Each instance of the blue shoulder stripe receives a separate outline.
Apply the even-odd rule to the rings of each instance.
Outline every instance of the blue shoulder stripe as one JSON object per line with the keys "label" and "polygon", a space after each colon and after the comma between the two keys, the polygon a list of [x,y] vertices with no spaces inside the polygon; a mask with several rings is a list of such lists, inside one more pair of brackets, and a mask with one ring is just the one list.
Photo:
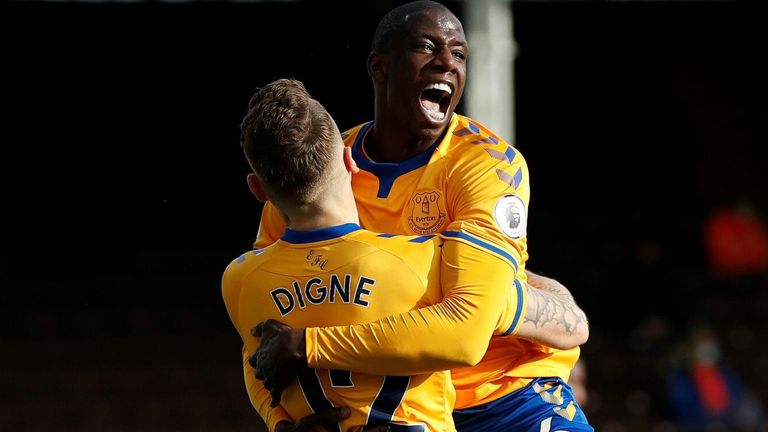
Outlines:
{"label": "blue shoulder stripe", "polygon": [[431,235],[426,235],[414,238],[410,240],[409,241],[409,242],[418,243],[423,243],[436,236],[433,234]]}
{"label": "blue shoulder stripe", "polygon": [[[517,326],[520,320],[522,314],[522,310],[523,302],[518,300],[516,309],[513,321],[509,328],[502,336],[508,336]],[[522,299],[523,295],[523,289],[522,285],[517,277],[514,282],[515,287],[517,294],[518,299]]]}
{"label": "blue shoulder stripe", "polygon": [[513,266],[518,271],[518,263],[512,255],[500,248],[478,238],[462,232],[450,231],[446,231],[441,234],[447,237],[459,238],[491,251],[507,259]]}

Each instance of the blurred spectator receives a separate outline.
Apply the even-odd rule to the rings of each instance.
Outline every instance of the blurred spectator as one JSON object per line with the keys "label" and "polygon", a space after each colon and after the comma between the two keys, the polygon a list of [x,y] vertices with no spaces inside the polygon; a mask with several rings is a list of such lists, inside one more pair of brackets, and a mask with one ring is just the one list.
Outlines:
{"label": "blurred spectator", "polygon": [[763,409],[745,386],[740,376],[722,361],[719,337],[713,330],[705,326],[701,326],[692,331],[686,343],[680,359],[669,375],[666,389],[670,410],[682,432],[748,432],[764,431],[766,426]]}
{"label": "blurred spectator", "polygon": [[572,389],[574,397],[579,405],[583,408],[587,407],[588,401],[587,378],[588,378],[586,366],[583,358],[580,358],[574,366],[569,377],[568,383]]}
{"label": "blurred spectator", "polygon": [[670,351],[670,346],[674,341],[673,330],[674,324],[665,316],[653,314],[646,314],[638,325],[628,336],[628,342],[630,346],[634,351],[633,356],[637,357],[639,356],[648,357],[648,360],[655,362],[662,355]]}
{"label": "blurred spectator", "polygon": [[705,228],[705,238],[709,264],[715,276],[724,277],[736,277],[749,276],[768,272],[768,231],[765,224],[760,218],[749,203],[742,203],[737,206],[722,208],[713,212],[708,218]]}

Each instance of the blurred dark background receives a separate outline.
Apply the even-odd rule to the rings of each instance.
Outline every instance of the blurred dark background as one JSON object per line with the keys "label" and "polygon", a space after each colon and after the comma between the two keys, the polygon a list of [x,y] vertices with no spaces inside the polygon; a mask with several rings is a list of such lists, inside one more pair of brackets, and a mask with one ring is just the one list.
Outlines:
{"label": "blurred dark background", "polygon": [[[239,124],[254,88],[279,77],[297,77],[331,111],[342,130],[372,118],[373,91],[364,67],[370,40],[380,16],[403,1],[368,2],[134,3],[3,2],[0,6],[2,46],[2,163],[3,237],[0,260],[0,431],[254,431],[260,427],[243,388],[238,339],[221,301],[219,277],[230,260],[249,248],[256,234],[260,208],[244,184],[248,169],[238,144]],[[519,51],[516,63],[516,145],[527,158],[532,178],[529,232],[530,268],[565,282],[590,317],[591,338],[581,352],[588,369],[590,402],[584,408],[598,431],[678,431],[664,395],[664,379],[689,328],[706,322],[721,335],[723,357],[737,370],[762,406],[768,403],[768,277],[760,260],[746,268],[717,254],[720,246],[741,246],[738,235],[717,237],[718,214],[747,215],[755,226],[747,240],[759,239],[768,211],[768,27],[762,2],[574,2],[514,1],[514,34]],[[464,3],[445,2],[461,19]]]}

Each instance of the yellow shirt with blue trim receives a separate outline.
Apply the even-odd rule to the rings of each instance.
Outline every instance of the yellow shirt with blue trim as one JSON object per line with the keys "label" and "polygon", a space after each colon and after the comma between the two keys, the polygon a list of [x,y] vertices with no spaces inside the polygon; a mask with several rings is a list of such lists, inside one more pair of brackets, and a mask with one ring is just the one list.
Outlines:
{"label": "yellow shirt with blue trim", "polygon": [[[227,266],[222,281],[222,293],[230,318],[241,336],[246,351],[254,353],[260,341],[250,335],[250,329],[263,320],[276,319],[295,327],[340,326],[382,319],[397,313],[434,304],[441,300],[439,265],[442,240],[435,236],[404,236],[382,235],[363,230],[354,223],[318,230],[301,232],[288,230],[281,240],[265,248],[245,253]],[[339,431],[356,431],[365,424],[391,423],[415,425],[414,431],[455,431],[451,414],[455,398],[447,366],[444,371],[404,376],[385,376],[331,369],[306,369],[301,371],[296,381],[284,391],[280,407],[273,409],[269,408],[270,397],[259,380],[247,387],[253,404],[271,428],[282,419],[297,419],[332,406],[348,406],[352,415],[339,424]]]}
{"label": "yellow shirt with blue trim", "polygon": [[[376,339],[377,334],[364,325],[341,328],[308,328],[307,353],[309,364],[314,367],[335,367],[387,374],[412,373],[411,364],[428,346],[445,344],[460,333],[468,351],[477,349],[476,341],[484,341],[482,359],[477,365],[452,369],[453,383],[457,391],[456,409],[467,408],[491,402],[524,386],[536,377],[558,376],[566,380],[579,355],[579,349],[559,350],[514,337],[522,317],[508,327],[479,325],[472,315],[486,310],[497,311],[497,305],[506,303],[507,311],[499,315],[498,322],[525,309],[525,264],[528,259],[526,230],[530,188],[528,167],[521,153],[477,121],[454,113],[445,135],[426,151],[400,164],[374,163],[365,155],[363,142],[374,123],[365,123],[349,130],[343,136],[361,170],[353,177],[352,184],[362,226],[370,230],[410,235],[438,233],[457,240],[455,262],[465,273],[458,284],[475,290],[443,286],[443,290],[454,303],[449,307],[462,312],[451,315],[430,317],[429,324],[435,328],[429,337],[403,324],[392,327],[400,346],[400,359],[388,357],[390,349]],[[272,243],[283,234],[286,225],[268,202],[263,211],[256,247]],[[511,280],[499,295],[496,280],[488,275],[511,272]],[[360,339],[345,338],[346,332],[353,330]],[[423,360],[422,369],[431,367],[428,360]],[[377,354],[387,362],[375,362]]]}

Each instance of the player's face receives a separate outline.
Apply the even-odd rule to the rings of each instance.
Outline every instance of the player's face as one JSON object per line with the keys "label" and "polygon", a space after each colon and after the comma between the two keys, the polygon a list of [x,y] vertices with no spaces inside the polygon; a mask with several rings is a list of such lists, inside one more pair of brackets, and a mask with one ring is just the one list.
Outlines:
{"label": "player's face", "polygon": [[387,77],[387,105],[399,122],[410,131],[424,138],[435,139],[441,134],[450,121],[451,116],[461,97],[464,90],[466,71],[467,44],[462,26],[456,17],[448,11],[432,7],[412,17],[391,54]]}

